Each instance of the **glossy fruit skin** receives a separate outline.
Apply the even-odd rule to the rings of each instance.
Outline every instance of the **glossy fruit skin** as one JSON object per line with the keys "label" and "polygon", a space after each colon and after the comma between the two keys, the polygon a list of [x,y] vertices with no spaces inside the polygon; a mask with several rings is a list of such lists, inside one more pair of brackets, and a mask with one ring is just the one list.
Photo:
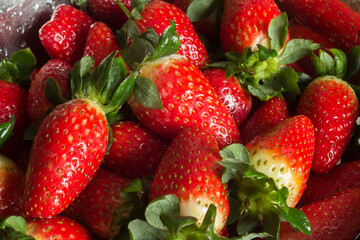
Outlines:
{"label": "glossy fruit skin", "polygon": [[108,153],[105,157],[101,167],[131,179],[144,177],[155,174],[157,168],[163,155],[165,152],[169,144],[166,140],[156,135],[137,122],[126,121],[114,123],[111,127],[113,135],[113,142]]}
{"label": "glossy fruit skin", "polygon": [[114,51],[119,51],[120,47],[117,39],[115,34],[109,26],[102,22],[96,22],[91,25],[87,35],[83,56],[90,56],[94,57],[95,63],[94,68],[100,64],[102,60]]}
{"label": "glossy fruit skin", "polygon": [[72,65],[78,60],[80,59],[83,53],[85,43],[88,30],[91,25],[95,20],[90,15],[75,8],[70,5],[64,4],[57,6],[52,15],[51,19],[40,28],[39,33],[39,37],[43,46],[51,58],[59,58],[68,62]]}
{"label": "glossy fruit skin", "polygon": [[276,0],[281,10],[286,11],[289,17],[300,23],[310,27],[334,43],[339,48],[346,52],[354,46],[360,44],[358,36],[358,32],[360,29],[360,15],[340,0],[334,0],[330,1],[326,0],[311,1],[303,0],[290,0],[284,1],[280,0]]}
{"label": "glossy fruit skin", "polygon": [[[116,30],[120,28],[128,19],[124,12],[121,9],[118,4],[116,0],[88,0],[88,8],[90,13],[97,19],[105,23],[111,27],[111,28]],[[130,12],[131,10],[131,0],[122,0],[120,1]]]}
{"label": "glossy fruit skin", "polygon": [[146,108],[139,103],[132,94],[128,100],[128,102],[136,116],[144,126],[155,133],[168,139],[173,139],[182,128],[190,126],[200,126],[209,130],[216,138],[220,148],[222,148],[232,143],[240,142],[240,136],[235,122],[221,101],[213,88],[206,79],[199,69],[194,66],[181,55],[174,54],[170,56],[161,58],[153,62],[145,64],[140,71],[140,76],[151,79],[158,88],[163,105],[163,109],[154,109]]}
{"label": "glossy fruit skin", "polygon": [[356,187],[360,187],[360,159],[352,162],[347,162],[337,165],[332,169],[328,172],[323,174],[319,174],[311,173],[307,183],[307,187],[304,192],[299,202],[299,206],[303,206],[309,204],[313,202],[321,201],[331,196],[336,194],[349,188]]}
{"label": "glossy fruit skin", "polygon": [[25,186],[25,173],[17,166],[15,162],[8,158],[3,155],[0,155],[0,218],[3,219],[11,215],[17,215],[21,214],[22,197]]}
{"label": "glossy fruit skin", "polygon": [[225,225],[227,217],[229,213],[229,206],[227,192],[227,185],[221,182],[222,167],[216,162],[220,161],[219,149],[215,139],[208,130],[195,127],[190,127],[183,129],[170,145],[163,158],[155,175],[151,186],[149,195],[150,201],[158,197],[168,194],[175,194],[180,200],[180,215],[187,216],[194,216],[200,221],[204,216],[209,205],[212,203],[217,207],[217,212],[215,222],[215,232],[219,232]]}
{"label": "glossy fruit skin", "polygon": [[56,215],[62,212],[75,198],[85,187],[94,175],[96,171],[99,167],[107,150],[109,131],[105,114],[98,104],[87,99],[75,99],[55,107],[49,115],[42,121],[33,143],[28,167],[26,175],[25,201],[25,212],[31,217],[40,217],[44,218]]}
{"label": "glossy fruit skin", "polygon": [[312,169],[315,173],[324,173],[332,169],[339,160],[350,140],[354,127],[356,119],[359,113],[359,107],[358,100],[354,91],[347,83],[333,76],[323,76],[312,81],[305,90],[301,96],[295,113],[305,115],[309,117],[315,126],[315,135],[316,141],[314,157]]}
{"label": "glossy fruit skin", "polygon": [[275,96],[267,101],[263,102],[259,108],[247,119],[239,129],[242,139],[245,144],[249,142],[254,138],[259,135],[271,130],[271,129],[277,125],[282,121],[290,117],[290,112],[286,100]]}
{"label": "glossy fruit skin", "polygon": [[0,150],[0,154],[6,155],[8,157],[15,153],[18,148],[20,148],[23,142],[23,135],[29,123],[26,109],[27,95],[27,91],[19,85],[15,83],[11,83],[0,79],[0,123],[8,122],[12,115],[16,116],[15,117],[15,125],[13,130],[13,134],[7,141]]}
{"label": "glossy fruit skin", "polygon": [[252,99],[250,93],[246,89],[241,86],[235,77],[230,77],[226,79],[225,70],[217,68],[208,68],[202,71],[204,75],[210,83],[216,92],[228,111],[235,121],[238,127],[245,121],[250,114],[252,106]]}
{"label": "glossy fruit skin", "polygon": [[256,170],[266,175],[274,180],[278,188],[287,187],[289,191],[289,196],[286,203],[293,208],[298,202],[302,194],[306,187],[306,183],[310,172],[314,151],[315,141],[314,126],[307,116],[297,115],[286,119],[279,123],[276,127],[265,133],[256,137],[245,146],[250,154],[250,164],[254,166]]}
{"label": "glossy fruit skin", "polygon": [[241,54],[248,46],[253,50],[257,50],[257,43],[269,47],[270,42],[268,34],[267,34],[270,21],[281,13],[274,0],[225,0],[223,15],[220,27],[220,34],[221,44],[225,52],[230,51],[235,51]]}
{"label": "glossy fruit skin", "polygon": [[26,234],[32,236],[36,239],[42,240],[49,239],[55,239],[62,240],[71,239],[92,240],[93,238],[90,232],[83,226],[70,218],[63,216],[55,216],[51,218],[37,219],[33,219],[27,222],[26,228],[27,226]]}
{"label": "glossy fruit skin", "polygon": [[82,223],[90,229],[99,237],[103,239],[108,239],[118,234],[120,228],[110,229],[112,219],[115,209],[121,205],[124,201],[120,194],[122,190],[130,181],[126,178],[106,170],[99,168],[93,178],[86,187],[65,211],[64,214],[68,216],[72,217]]}
{"label": "glossy fruit skin", "polygon": [[[185,56],[189,61],[197,67],[201,68],[205,67],[208,62],[209,64],[209,57],[205,46],[196,33],[194,29],[193,25],[190,20],[181,9],[172,4],[159,0],[155,0],[150,2],[146,5],[145,10],[141,13],[142,19],[135,21],[137,25],[141,32],[145,32],[147,27],[152,27],[160,35],[170,24],[169,20],[172,19],[175,23],[177,32],[179,36],[181,44],[180,48],[178,53]],[[156,15],[158,17],[153,17]]]}
{"label": "glossy fruit skin", "polygon": [[355,239],[355,237],[358,233],[360,229],[360,207],[360,188],[351,188],[330,197],[322,201],[312,203],[299,209],[305,213],[309,220],[312,228],[312,236],[305,235],[299,231],[295,232],[288,223],[282,222],[280,229],[280,239],[303,240],[317,239],[318,240],[326,240],[330,239],[345,240]]}
{"label": "glossy fruit skin", "polygon": [[39,71],[35,76],[31,83],[28,93],[27,104],[27,112],[29,117],[32,122],[39,120],[44,117],[48,110],[50,110],[53,106],[47,99],[45,94],[45,90],[46,82],[48,78],[52,78],[58,83],[61,95],[64,99],[68,98],[70,90],[70,85],[69,76],[72,66],[67,62],[61,59],[51,59],[41,67]]}

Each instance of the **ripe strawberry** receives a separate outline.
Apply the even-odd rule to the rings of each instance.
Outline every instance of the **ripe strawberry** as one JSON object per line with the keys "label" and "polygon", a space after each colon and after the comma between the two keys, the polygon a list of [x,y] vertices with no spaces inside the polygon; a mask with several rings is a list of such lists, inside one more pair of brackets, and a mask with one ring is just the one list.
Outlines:
{"label": "ripe strawberry", "polygon": [[189,126],[200,126],[209,130],[215,137],[220,147],[221,148],[232,143],[239,142],[240,138],[236,124],[214,90],[200,70],[180,55],[175,54],[160,58],[155,61],[145,63],[139,71],[139,75],[152,80],[158,89],[162,103],[162,109],[153,109],[145,107],[138,102],[133,94],[127,101],[135,114],[143,125],[154,132],[166,138],[171,139],[175,137],[182,128]]}
{"label": "ripe strawberry", "polygon": [[276,1],[281,9],[287,12],[289,16],[300,23],[310,27],[331,41],[344,51],[348,50],[354,46],[359,44],[358,32],[360,31],[360,15],[343,2],[339,0],[328,1],[328,0],[311,1],[305,0],[290,0],[286,1],[278,0]]}
{"label": "ripe strawberry", "polygon": [[121,205],[124,201],[120,195],[121,190],[129,183],[129,180],[116,174],[100,168],[94,176],[87,186],[65,211],[64,214],[77,220],[82,223],[95,233],[95,234],[103,239],[108,239],[118,234],[120,229],[111,229],[112,219],[115,209]]}
{"label": "ripe strawberry", "polygon": [[70,218],[63,216],[55,216],[51,218],[39,219],[33,219],[27,222],[26,227],[26,234],[31,236],[37,239],[76,239],[89,240],[93,239],[91,233],[83,226]]}
{"label": "ripe strawberry", "polygon": [[39,32],[39,37],[44,47],[52,59],[53,58],[59,58],[73,64],[80,59],[82,55],[87,34],[90,26],[94,21],[94,19],[86,13],[79,10],[69,5],[64,4],[56,7],[50,20],[42,26]]}
{"label": "ripe strawberry", "polygon": [[201,223],[210,204],[214,204],[217,208],[214,229],[218,234],[225,225],[229,212],[229,206],[227,192],[227,184],[221,183],[221,177],[222,167],[216,163],[220,160],[218,144],[212,134],[205,129],[194,127],[184,128],[172,142],[164,155],[151,185],[149,195],[151,201],[158,197],[169,194],[175,194],[180,200],[180,215],[185,216],[193,216],[197,218],[199,223]]}
{"label": "ripe strawberry", "polygon": [[320,240],[326,240],[330,239],[345,240],[354,239],[360,229],[360,188],[351,188],[346,190],[321,201],[310,204],[300,208],[305,213],[309,220],[312,228],[312,235],[310,236],[305,235],[298,231],[294,231],[288,223],[281,223],[280,239],[305,240],[315,239]]}
{"label": "ripe strawberry", "polygon": [[83,57],[74,67],[71,78],[73,88],[72,91],[74,99],[56,106],[42,121],[33,142],[26,177],[26,184],[24,200],[25,204],[25,212],[31,217],[40,217],[45,218],[59,214],[66,208],[87,185],[99,167],[106,153],[109,140],[109,124],[106,118],[107,113],[115,114],[125,100],[118,99],[129,95],[132,88],[126,85],[134,84],[132,76],[125,80],[120,76],[127,75],[112,68],[121,69],[125,68],[121,61],[115,61],[116,51],[108,57],[91,74],[93,67],[93,62],[90,57]]}
{"label": "ripe strawberry", "polygon": [[252,101],[250,93],[246,89],[241,86],[235,77],[226,78],[225,74],[225,70],[217,68],[209,68],[202,71],[204,75],[210,83],[215,90],[218,95],[220,99],[224,104],[226,108],[234,119],[238,127],[246,120],[250,113],[252,106]]}
{"label": "ripe strawberry", "polygon": [[[91,14],[97,19],[100,21],[104,22],[109,26],[114,29],[119,29],[128,19],[128,18],[124,12],[122,11],[117,2],[119,1],[115,0],[88,0],[88,9]],[[121,3],[129,10],[131,10],[131,0],[120,0]]]}
{"label": "ripe strawberry", "polygon": [[181,46],[178,52],[180,54],[186,56],[187,59],[198,68],[203,68],[209,61],[209,57],[206,49],[203,43],[197,35],[191,22],[184,12],[180,9],[174,5],[160,0],[155,0],[148,3],[145,8],[141,15],[142,19],[135,20],[136,23],[141,32],[145,32],[147,27],[152,27],[160,36],[166,28],[170,25],[169,20],[172,19],[175,23],[177,32],[179,36],[181,42]]}
{"label": "ripe strawberry", "polygon": [[281,99],[276,96],[267,101],[263,102],[259,108],[246,120],[239,130],[241,134],[243,142],[247,143],[255,137],[268,131],[277,125],[282,121],[290,116],[288,106],[285,99]]}
{"label": "ripe strawberry", "polygon": [[5,218],[11,215],[21,214],[21,210],[22,197],[25,185],[25,175],[23,171],[19,169],[15,162],[8,158],[0,154],[0,218],[4,219]]}
{"label": "ripe strawberry", "polygon": [[273,179],[280,190],[284,185],[289,191],[289,196],[286,203],[293,208],[298,202],[302,194],[306,187],[306,183],[309,175],[314,151],[315,142],[314,127],[310,119],[305,116],[298,115],[286,119],[281,122],[275,127],[269,131],[255,138],[250,142],[246,146],[250,154],[250,163],[258,171]]}
{"label": "ripe strawberry", "polygon": [[339,160],[341,156],[348,144],[359,112],[359,107],[358,100],[352,88],[347,83],[336,77],[332,76],[323,76],[316,79],[310,83],[302,94],[295,113],[308,116],[314,124],[315,130],[315,136],[316,142],[312,170],[316,173],[324,173],[332,169]]}
{"label": "ripe strawberry", "polygon": [[134,122],[127,121],[115,123],[111,126],[113,137],[113,142],[103,162],[102,166],[108,170],[131,179],[144,177],[155,173],[162,157],[168,146],[168,142],[154,134],[138,123]]}
{"label": "ripe strawberry", "polygon": [[64,99],[68,98],[70,90],[70,85],[69,76],[72,66],[67,62],[63,60],[59,59],[51,59],[41,67],[39,71],[31,82],[30,88],[28,93],[27,104],[27,112],[29,117],[32,122],[34,122],[41,119],[47,111],[53,107],[46,97],[45,90],[46,82],[48,78],[52,78],[58,83],[61,95]]}
{"label": "ripe strawberry", "polygon": [[[320,49],[324,51],[328,51],[329,49],[334,48],[336,47],[334,43],[333,43],[326,37],[325,37],[312,29],[306,26],[301,25],[294,23],[293,23],[289,25],[289,30],[290,38],[307,39],[311,39],[314,43],[318,43],[322,44]],[[313,64],[311,62],[311,55],[301,59],[297,62],[306,73],[310,76],[314,78],[317,77]],[[318,55],[319,51],[318,49],[314,52],[317,56]]]}
{"label": "ripe strawberry", "polygon": [[102,60],[107,56],[114,51],[119,51],[120,47],[116,36],[109,26],[102,22],[96,22],[91,25],[87,35],[83,56],[90,56],[94,57],[95,61],[95,67],[99,65]]}
{"label": "ripe strawberry", "polygon": [[241,0],[225,0],[222,21],[220,27],[220,37],[222,46],[225,51],[235,51],[242,54],[247,47],[250,47],[253,51],[257,49],[257,44],[260,44],[266,47],[270,47],[270,40],[268,34],[268,28],[270,21],[281,13],[274,0],[253,0],[249,1]]}
{"label": "ripe strawberry", "polygon": [[349,188],[356,187],[360,187],[360,160],[350,162],[346,162],[336,166],[328,172],[324,174],[317,174],[311,173],[307,182],[307,186],[299,203],[300,206],[306,205],[313,202],[321,201],[325,199],[330,196],[334,195]]}

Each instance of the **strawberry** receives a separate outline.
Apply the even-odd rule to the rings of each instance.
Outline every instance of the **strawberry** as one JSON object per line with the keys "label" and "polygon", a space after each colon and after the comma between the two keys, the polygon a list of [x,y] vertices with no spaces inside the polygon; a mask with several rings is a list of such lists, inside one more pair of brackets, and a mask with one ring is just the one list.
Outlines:
{"label": "strawberry", "polygon": [[239,0],[225,0],[224,8],[220,28],[220,37],[222,46],[225,52],[230,51],[235,51],[242,54],[246,48],[250,47],[253,51],[257,49],[257,44],[260,44],[266,47],[270,47],[270,41],[268,33],[268,28],[270,21],[281,13],[274,0],[253,0],[249,1]]}
{"label": "strawberry", "polygon": [[225,225],[229,211],[229,206],[227,192],[227,184],[223,184],[220,177],[222,169],[222,167],[216,163],[220,160],[219,149],[216,140],[210,132],[205,129],[197,127],[189,127],[182,130],[173,140],[161,161],[150,188],[149,196],[150,200],[169,194],[175,194],[180,200],[180,215],[185,216],[192,216],[198,219],[200,225],[210,204],[214,204],[217,208],[214,229],[215,233],[219,233]]}
{"label": "strawberry", "polygon": [[294,231],[287,223],[282,223],[280,233],[280,239],[305,240],[315,239],[320,240],[326,240],[330,239],[345,240],[354,239],[360,229],[360,217],[359,219],[360,211],[360,188],[350,188],[334,195],[324,200],[310,204],[300,208],[305,213],[309,220],[312,228],[312,236],[307,236],[298,231]]}
{"label": "strawberry", "polygon": [[[289,25],[289,30],[290,38],[294,38],[309,39],[313,40],[313,42],[322,44],[320,49],[324,51],[328,51],[329,49],[334,48],[336,47],[334,43],[333,43],[326,37],[325,37],[312,29],[306,26],[301,25],[294,23],[293,23]],[[311,63],[311,55],[301,59],[297,62],[307,74],[314,78],[317,76],[316,71],[315,73],[314,67]],[[319,50],[315,50],[315,54],[319,54]]]}
{"label": "strawberry", "polygon": [[95,67],[99,65],[102,60],[107,56],[114,51],[119,51],[120,47],[118,42],[116,36],[109,26],[102,22],[96,22],[91,25],[87,35],[86,43],[85,44],[83,56],[93,56],[95,60]]}
{"label": "strawberry", "polygon": [[[88,0],[87,7],[90,13],[97,19],[105,23],[114,29],[119,29],[128,19],[126,15],[121,9],[118,4],[118,0]],[[120,1],[126,8],[130,10],[131,8],[131,0],[120,0]]]}
{"label": "strawberry", "polygon": [[53,78],[57,82],[59,86],[60,92],[63,98],[68,98],[70,90],[69,74],[72,68],[72,66],[67,62],[63,60],[59,59],[51,59],[41,67],[39,71],[31,82],[30,88],[28,93],[27,104],[27,112],[29,117],[32,122],[39,120],[46,114],[48,110],[54,106],[46,99],[45,89],[47,78]]}
{"label": "strawberry", "polygon": [[24,200],[25,212],[31,217],[38,217],[45,218],[59,214],[66,208],[87,185],[99,167],[106,153],[109,141],[109,124],[105,114],[115,114],[126,99],[120,99],[129,95],[134,85],[132,74],[125,80],[126,72],[122,73],[117,69],[126,69],[121,58],[114,58],[117,52],[110,54],[92,73],[94,63],[90,57],[84,57],[75,65],[71,76],[73,99],[58,105],[42,120],[33,142],[26,177],[26,184]]}
{"label": "strawberry", "polygon": [[5,218],[11,215],[20,214],[22,209],[21,208],[22,197],[25,185],[25,173],[17,166],[15,162],[8,158],[0,154],[0,218],[4,219]]}
{"label": "strawberry", "polygon": [[287,103],[285,99],[275,96],[267,101],[263,102],[259,108],[246,120],[239,130],[241,134],[243,142],[247,143],[257,136],[271,130],[275,126],[285,119],[291,116],[290,115]]}
{"label": "strawberry", "polygon": [[349,188],[356,187],[360,187],[360,160],[350,162],[346,162],[336,166],[328,172],[324,174],[317,174],[311,173],[307,183],[307,187],[304,192],[302,197],[300,200],[299,205],[303,206],[313,202],[321,201],[325,199],[330,196],[334,195]]}
{"label": "strawberry", "polygon": [[153,81],[159,92],[162,103],[162,109],[153,109],[145,107],[136,99],[134,95],[131,95],[128,102],[135,114],[145,127],[158,134],[166,138],[171,139],[175,137],[182,128],[189,126],[200,126],[207,129],[215,136],[220,148],[232,143],[239,142],[240,138],[236,124],[234,120],[226,109],[213,88],[206,79],[199,69],[188,61],[182,56],[174,53],[173,55],[162,57],[154,61],[144,63],[139,71],[139,75]]}
{"label": "strawberry", "polygon": [[[147,3],[143,12],[141,12],[141,19],[135,19],[136,24],[141,32],[145,32],[147,27],[152,27],[160,36],[169,25],[169,20],[172,19],[175,23],[177,32],[179,36],[181,42],[181,46],[178,52],[180,54],[186,56],[187,59],[198,68],[203,68],[209,61],[208,53],[203,43],[200,39],[196,33],[192,24],[190,20],[181,9],[172,4],[165,2],[161,0],[154,0]],[[156,14],[156,17],[153,15]]]}
{"label": "strawberry", "polygon": [[264,134],[260,135],[245,145],[250,154],[250,163],[258,171],[273,179],[279,188],[287,187],[289,191],[289,196],[286,203],[293,208],[298,202],[302,194],[306,187],[306,183],[309,175],[314,151],[315,142],[314,127],[309,118],[305,116],[298,115],[286,119],[281,122],[275,127]]}
{"label": "strawberry", "polygon": [[56,7],[56,8],[52,14],[51,19],[42,26],[39,31],[39,39],[51,58],[59,58],[68,62],[73,65],[76,61],[80,59],[82,55],[86,39],[87,33],[91,25],[95,20],[90,16],[88,14],[69,5],[64,4]]}
{"label": "strawberry", "polygon": [[202,71],[204,75],[213,87],[218,95],[220,99],[224,104],[226,108],[234,119],[238,127],[246,120],[250,113],[252,106],[252,100],[249,92],[241,86],[235,77],[226,78],[225,74],[225,70],[217,68],[209,68]]}
{"label": "strawberry", "polygon": [[162,157],[168,146],[168,142],[154,134],[138,123],[129,121],[119,122],[111,125],[113,136],[113,142],[103,162],[102,166],[108,170],[131,179],[144,177],[155,173]]}
{"label": "strawberry", "polygon": [[121,205],[124,201],[120,195],[121,191],[129,181],[125,178],[113,173],[100,168],[94,176],[87,186],[65,211],[64,213],[68,216],[72,217],[87,226],[95,234],[103,239],[111,238],[119,233],[119,229],[111,229],[112,219],[115,209]]}
{"label": "strawberry", "polygon": [[353,89],[345,82],[337,77],[328,75],[319,77],[310,83],[302,94],[295,113],[305,115],[309,117],[315,126],[315,136],[316,142],[312,170],[316,173],[324,173],[332,169],[339,160],[350,140],[351,136],[359,110],[358,100]]}
{"label": "strawberry", "polygon": [[328,1],[328,0],[311,1],[305,0],[292,0],[286,1],[278,0],[276,1],[281,9],[287,12],[289,16],[297,21],[301,24],[308,26],[328,39],[339,48],[346,51],[356,45],[359,45],[358,34],[360,30],[360,15],[343,2],[339,0]]}
{"label": "strawberry", "polygon": [[31,236],[37,239],[76,239],[89,240],[93,239],[91,233],[83,226],[77,222],[70,218],[63,216],[55,216],[51,218],[39,219],[34,219],[27,221],[26,228],[26,234]]}

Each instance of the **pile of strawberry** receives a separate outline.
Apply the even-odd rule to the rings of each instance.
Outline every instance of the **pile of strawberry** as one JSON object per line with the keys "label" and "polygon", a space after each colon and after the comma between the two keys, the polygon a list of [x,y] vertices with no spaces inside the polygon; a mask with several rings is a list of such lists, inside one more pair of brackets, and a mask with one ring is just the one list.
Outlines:
{"label": "pile of strawberry", "polygon": [[360,144],[358,87],[360,64],[360,15],[339,1],[273,0],[175,0],[171,1],[155,0],[86,0],[57,6],[49,19],[36,34],[49,57],[40,61],[29,48],[17,51],[8,59],[1,59],[0,67],[0,239],[238,239],[322,239],[353,240],[360,231]]}

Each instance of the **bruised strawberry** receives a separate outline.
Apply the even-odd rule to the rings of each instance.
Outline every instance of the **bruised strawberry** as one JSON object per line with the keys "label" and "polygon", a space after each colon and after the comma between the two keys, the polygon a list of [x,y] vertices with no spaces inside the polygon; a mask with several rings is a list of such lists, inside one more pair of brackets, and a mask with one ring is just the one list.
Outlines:
{"label": "bruised strawberry", "polygon": [[148,130],[138,123],[136,122],[127,121],[115,123],[111,126],[113,137],[113,142],[103,162],[102,166],[108,170],[131,179],[144,177],[155,173],[162,157],[168,146],[168,142]]}
{"label": "bruised strawberry", "polygon": [[151,186],[149,195],[151,200],[164,195],[171,194],[175,194],[180,200],[180,215],[185,216],[193,216],[197,218],[200,225],[210,204],[214,204],[217,208],[214,229],[215,233],[219,233],[224,228],[229,212],[229,206],[227,192],[227,184],[221,183],[221,177],[222,167],[216,163],[220,160],[219,149],[216,140],[210,132],[205,129],[197,127],[184,128],[172,142],[162,159]]}

